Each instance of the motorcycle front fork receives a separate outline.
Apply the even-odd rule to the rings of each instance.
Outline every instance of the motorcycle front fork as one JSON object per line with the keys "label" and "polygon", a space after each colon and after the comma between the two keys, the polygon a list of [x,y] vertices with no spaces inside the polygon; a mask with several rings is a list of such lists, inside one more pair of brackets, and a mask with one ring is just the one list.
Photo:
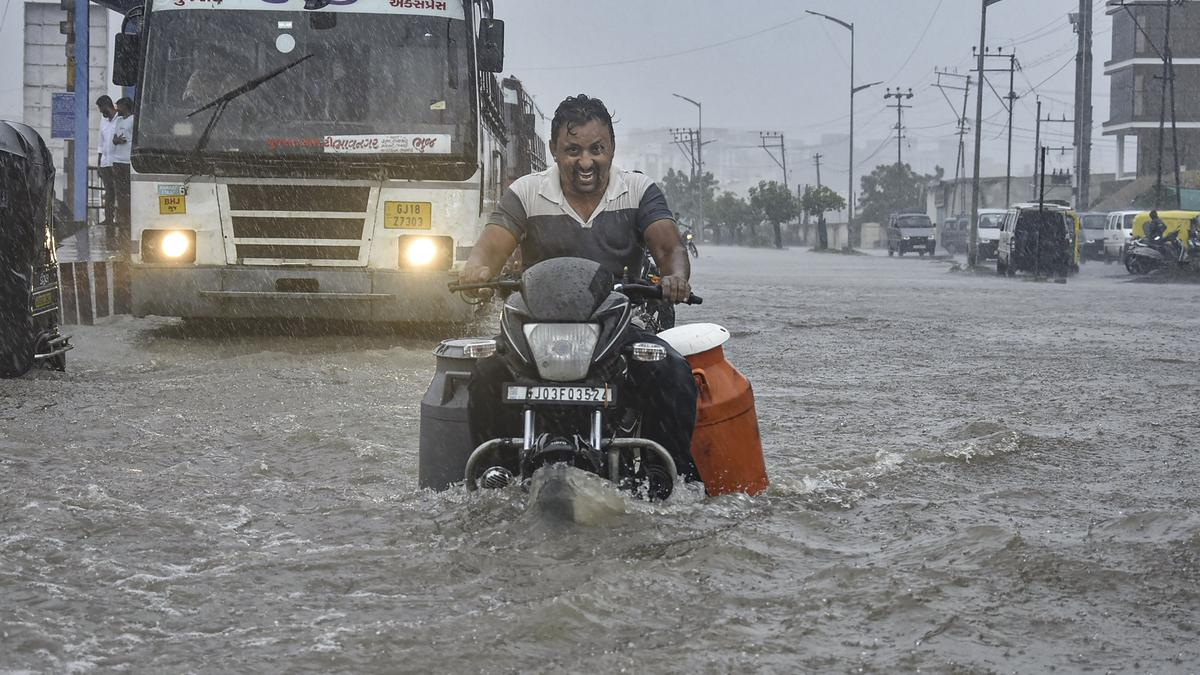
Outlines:
{"label": "motorcycle front fork", "polygon": [[[536,432],[536,412],[528,407],[524,412],[523,449],[523,453],[527,453],[534,449],[538,436]],[[600,450],[603,443],[603,410],[597,409],[592,411],[589,435],[589,443],[593,449]],[[608,457],[610,476],[614,477],[618,474],[619,464],[619,454],[610,452]]]}
{"label": "motorcycle front fork", "polygon": [[[536,414],[534,410],[527,408],[524,413],[523,451],[532,450],[537,440],[536,425]],[[600,449],[603,441],[603,410],[596,409],[592,411],[589,437],[589,441],[593,449]]]}

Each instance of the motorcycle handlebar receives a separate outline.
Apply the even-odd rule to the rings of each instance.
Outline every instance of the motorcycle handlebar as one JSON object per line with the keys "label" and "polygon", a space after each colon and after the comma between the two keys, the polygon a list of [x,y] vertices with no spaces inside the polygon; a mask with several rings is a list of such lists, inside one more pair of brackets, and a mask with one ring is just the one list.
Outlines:
{"label": "motorcycle handlebar", "polygon": [[[658,285],[636,284],[623,284],[618,286],[617,290],[628,295],[635,295],[641,298],[651,300],[663,300],[663,291],[662,286]],[[682,304],[695,305],[699,305],[703,303],[703,298],[694,294],[689,294],[689,297]]]}
{"label": "motorcycle handlebar", "polygon": [[521,282],[517,280],[505,279],[495,279],[487,282],[469,283],[459,283],[453,282],[447,285],[450,292],[457,292],[479,290],[485,289],[517,291],[521,289]]}
{"label": "motorcycle handlebar", "polygon": [[[451,292],[458,292],[490,289],[504,291],[521,291],[521,284],[520,280],[504,279],[495,279],[487,282],[465,283],[450,282],[447,289]],[[663,290],[660,285],[642,284],[622,284],[617,286],[618,291],[626,294],[649,300],[663,300]],[[694,294],[689,294],[689,296],[682,304],[699,305],[703,303],[703,298]]]}

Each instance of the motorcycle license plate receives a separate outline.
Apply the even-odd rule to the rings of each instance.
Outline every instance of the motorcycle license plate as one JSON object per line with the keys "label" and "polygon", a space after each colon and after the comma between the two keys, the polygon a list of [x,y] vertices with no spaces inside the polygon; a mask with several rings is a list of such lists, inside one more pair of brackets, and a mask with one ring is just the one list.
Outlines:
{"label": "motorcycle license plate", "polygon": [[535,404],[582,405],[597,405],[610,406],[614,404],[616,399],[616,388],[601,386],[541,385],[528,385],[506,384],[505,389],[505,401],[509,403]]}

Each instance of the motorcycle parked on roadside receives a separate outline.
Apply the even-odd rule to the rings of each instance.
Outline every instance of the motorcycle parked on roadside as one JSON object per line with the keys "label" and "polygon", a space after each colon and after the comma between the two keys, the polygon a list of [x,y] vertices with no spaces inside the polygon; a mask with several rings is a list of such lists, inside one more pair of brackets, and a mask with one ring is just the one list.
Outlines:
{"label": "motorcycle parked on roadside", "polygon": [[[423,403],[419,475],[421,486],[443,490],[462,480],[469,491],[517,484],[528,487],[535,474],[557,476],[564,466],[603,478],[619,488],[658,500],[670,495],[678,476],[673,458],[661,444],[642,436],[643,411],[623,405],[629,399],[628,363],[667,359],[667,350],[657,342],[635,342],[620,348],[637,305],[662,298],[662,287],[640,280],[599,288],[600,266],[591,260],[555,257],[528,268],[520,280],[500,279],[478,284],[450,284],[451,291],[486,289],[512,294],[503,302],[500,336],[494,339],[473,338],[446,342],[434,352],[442,362]],[[729,337],[728,331],[714,324],[692,324],[664,332],[659,336],[688,359],[701,394],[691,452],[709,495],[738,491],[756,494],[766,488],[767,480],[749,383],[724,358],[721,346]],[[502,386],[504,404],[520,408],[524,427],[521,438],[493,438],[472,449],[464,446],[468,380],[474,360],[488,357],[500,352],[513,379]],[[687,304],[703,302],[692,294]]]}
{"label": "motorcycle parked on roadside", "polygon": [[1190,232],[1186,245],[1178,240],[1179,231],[1173,231],[1164,236],[1160,235],[1143,237],[1132,241],[1125,254],[1125,267],[1131,274],[1144,275],[1159,270],[1179,266],[1186,266],[1200,255],[1200,232],[1195,222],[1190,225]]}

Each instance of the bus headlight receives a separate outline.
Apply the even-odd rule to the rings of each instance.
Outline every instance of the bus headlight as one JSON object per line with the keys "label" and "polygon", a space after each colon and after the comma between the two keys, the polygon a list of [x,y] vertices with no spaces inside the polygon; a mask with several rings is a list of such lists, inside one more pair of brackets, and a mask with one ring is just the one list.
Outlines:
{"label": "bus headlight", "polygon": [[148,263],[167,262],[192,263],[196,260],[196,233],[192,230],[145,230],[141,233],[140,244],[141,260]]}
{"label": "bus headlight", "polygon": [[453,241],[450,237],[407,235],[399,237],[399,267],[413,269],[450,270],[453,260]]}

